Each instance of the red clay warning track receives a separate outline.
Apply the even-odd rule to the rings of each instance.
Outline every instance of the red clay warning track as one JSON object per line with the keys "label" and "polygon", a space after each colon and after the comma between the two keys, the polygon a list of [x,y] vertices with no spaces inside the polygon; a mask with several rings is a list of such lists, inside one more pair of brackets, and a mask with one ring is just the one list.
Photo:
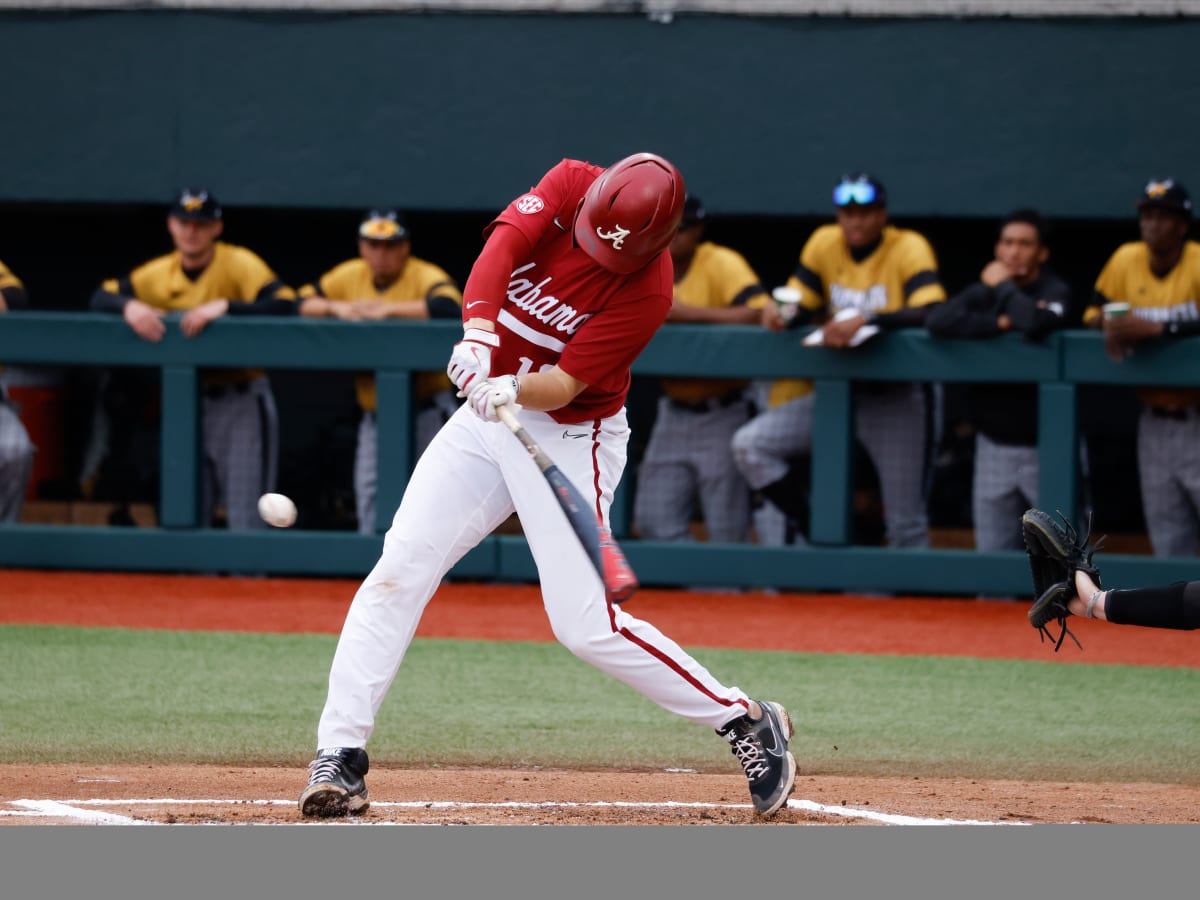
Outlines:
{"label": "red clay warning track", "polygon": [[[1191,667],[1200,666],[1200,635],[1072,619],[1070,624],[1084,646],[1082,651],[1068,640],[1057,654],[1027,623],[1025,602],[814,594],[702,593],[646,589],[629,602],[628,611],[651,622],[682,645],[804,652],[957,656]],[[0,623],[46,624],[181,630],[337,633],[359,582],[345,579],[256,578],[25,570],[0,570]],[[452,583],[441,586],[429,605],[417,633],[420,638],[553,641],[536,586]]]}

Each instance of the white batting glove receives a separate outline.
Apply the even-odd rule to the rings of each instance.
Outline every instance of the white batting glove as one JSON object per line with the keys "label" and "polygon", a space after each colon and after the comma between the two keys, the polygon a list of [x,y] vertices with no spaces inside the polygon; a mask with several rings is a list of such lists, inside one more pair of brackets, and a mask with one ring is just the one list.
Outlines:
{"label": "white batting glove", "polygon": [[466,402],[475,414],[485,421],[498,422],[499,417],[496,411],[498,407],[507,405],[514,414],[518,413],[522,407],[515,401],[521,389],[517,376],[505,375],[477,381],[468,394]]}
{"label": "white batting glove", "polygon": [[463,339],[455,344],[447,367],[447,374],[460,392],[466,393],[475,382],[489,378],[493,350],[499,348],[500,342],[499,335],[480,329],[472,328],[465,331]]}

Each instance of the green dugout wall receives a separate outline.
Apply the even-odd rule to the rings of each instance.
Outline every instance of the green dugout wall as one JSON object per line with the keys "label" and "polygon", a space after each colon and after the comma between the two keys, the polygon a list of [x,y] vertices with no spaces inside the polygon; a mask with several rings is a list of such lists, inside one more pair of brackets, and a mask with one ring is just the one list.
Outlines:
{"label": "green dugout wall", "polygon": [[[353,226],[354,210],[390,201],[423,215],[419,253],[435,238],[458,248],[463,266],[430,252],[462,277],[485,219],[563,155],[603,161],[651,148],[674,159],[720,222],[805,222],[827,217],[829,182],[846,169],[866,168],[886,179],[898,219],[970,226],[1026,202],[1073,224],[1127,221],[1132,239],[1132,198],[1148,176],[1174,174],[1195,190],[1199,82],[1191,65],[1200,19],[852,19],[678,15],[666,25],[640,15],[231,13],[170,10],[24,12],[0,11],[0,233],[24,241],[21,253],[0,252],[30,286],[35,308],[80,305],[96,282],[164,249],[157,209],[181,183],[205,183],[231,208],[230,236],[277,259],[278,248],[321,209]],[[629,556],[646,584],[695,583],[970,593],[1027,591],[1024,559],[1006,554],[900,551],[844,544],[848,377],[910,375],[959,381],[973,377],[1036,379],[1043,390],[1047,507],[1071,502],[1076,386],[1154,379],[1200,381],[1192,342],[1180,342],[1134,366],[1112,367],[1088,335],[1066,335],[1034,360],[1022,344],[1002,341],[953,351],[913,333],[880,343],[865,372],[749,331],[701,337],[683,325],[659,336],[635,371],[717,374],[814,374],[825,389],[817,501],[824,543],[811,549],[632,545]],[[194,528],[194,366],[260,361],[267,366],[342,369],[379,364],[393,467],[385,472],[384,497],[398,497],[406,475],[407,372],[393,363],[441,369],[448,346],[425,333],[389,328],[370,338],[339,331],[337,323],[217,322],[211,340],[142,345],[116,321],[27,315],[0,316],[0,361],[17,366],[142,364],[160,369],[172,412],[163,436],[162,528],[133,530],[10,526],[0,528],[0,565],[362,574],[376,559],[379,539],[341,532],[276,532],[248,535]],[[456,575],[526,579],[533,571],[521,538],[497,536],[463,561]],[[1192,577],[1191,560],[1113,559],[1105,574],[1123,584]],[[768,284],[787,275],[805,232],[800,228],[763,261]],[[123,230],[148,203],[156,210],[134,242]],[[981,263],[974,254],[944,262],[971,277]],[[317,275],[283,260],[289,281]],[[257,235],[243,231],[242,211],[255,211]],[[79,296],[53,296],[53,285],[70,281]],[[1088,285],[1096,269],[1089,257],[1077,280]],[[991,235],[984,227],[977,251],[986,254]],[[1105,237],[1097,263],[1116,245]]]}
{"label": "green dugout wall", "polygon": [[678,15],[667,25],[639,15],[235,13],[146,11],[0,12],[0,119],[0,202],[160,203],[182,182],[208,183],[232,206],[359,208],[389,196],[411,209],[492,210],[526,188],[530,180],[566,154],[604,163],[634,150],[655,149],[674,160],[716,213],[761,215],[825,213],[830,180],[847,168],[873,168],[889,185],[896,214],[990,217],[1024,199],[1054,216],[1125,217],[1133,188],[1151,174],[1172,173],[1186,182],[1195,170],[1200,89],[1192,61],[1200,29],[1197,19],[855,19]]}
{"label": "green dugout wall", "polygon": [[[971,594],[982,592],[1025,594],[1030,586],[1024,553],[985,553],[968,550],[921,550],[855,546],[850,541],[852,378],[1035,382],[1040,390],[1039,444],[1041,505],[1049,509],[1075,509],[1078,478],[1076,391],[1078,385],[1200,384],[1200,339],[1150,343],[1123,364],[1110,362],[1095,332],[1060,332],[1039,346],[1013,336],[987,341],[938,341],[917,329],[883,336],[850,353],[802,346],[803,332],[775,334],[756,327],[678,326],[660,331],[633,367],[638,375],[690,374],[813,377],[818,385],[814,426],[812,547],[784,547],[626,540],[624,549],[644,585],[717,584],[803,589]],[[411,371],[440,366],[459,330],[454,322],[382,323],[368,330],[330,320],[224,318],[190,341],[172,328],[160,344],[142,342],[117,318],[100,314],[21,313],[0,317],[0,358],[19,364],[152,366],[162,369],[163,408],[160,527],[131,529],[76,526],[0,525],[0,566],[100,569],[364,575],[378,558],[382,537],[331,531],[241,532],[197,527],[199,433],[196,367],[247,364],[276,369],[374,368],[378,378],[380,475],[378,507],[384,520],[400,499],[411,468]],[[522,536],[492,535],[454,569],[453,576],[532,581],[537,575]],[[1195,560],[1109,555],[1104,570],[1111,583],[1125,585],[1193,579]],[[628,497],[618,495],[613,531],[626,538]]]}

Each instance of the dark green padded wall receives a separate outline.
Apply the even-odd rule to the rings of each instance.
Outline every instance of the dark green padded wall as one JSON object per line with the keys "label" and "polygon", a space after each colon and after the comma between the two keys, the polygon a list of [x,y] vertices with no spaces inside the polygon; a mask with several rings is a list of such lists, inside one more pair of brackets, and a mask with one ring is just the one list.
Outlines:
{"label": "dark green padded wall", "polygon": [[142,11],[0,14],[0,122],[0,202],[160,202],[181,182],[209,183],[230,205],[359,207],[388,195],[411,209],[494,210],[564,154],[604,163],[629,152],[652,148],[674,159],[716,212],[754,215],[826,213],[830,180],[846,168],[872,168],[889,183],[897,215],[975,216],[1031,201],[1055,216],[1122,217],[1131,213],[1131,196],[1148,175],[1170,173],[1195,182],[1200,83],[1190,62],[1200,37],[1198,20],[891,20],[682,16],[662,25],[640,16],[404,14],[254,14]]}

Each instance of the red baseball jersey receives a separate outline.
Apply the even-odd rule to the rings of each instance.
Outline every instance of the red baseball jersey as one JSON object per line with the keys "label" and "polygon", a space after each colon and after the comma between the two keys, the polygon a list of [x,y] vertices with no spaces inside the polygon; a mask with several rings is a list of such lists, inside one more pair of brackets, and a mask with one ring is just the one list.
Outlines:
{"label": "red baseball jersey", "polygon": [[494,374],[521,374],[557,366],[588,386],[569,404],[548,414],[561,423],[578,423],[613,415],[623,407],[631,381],[630,366],[665,320],[672,303],[673,269],[670,254],[664,251],[644,268],[627,276],[604,270],[572,242],[574,215],[586,190],[604,169],[578,160],[565,159],[548,171],[537,185],[511,203],[485,230],[485,236],[500,222],[517,227],[532,244],[531,254],[513,270],[495,325],[502,341],[491,366]]}

